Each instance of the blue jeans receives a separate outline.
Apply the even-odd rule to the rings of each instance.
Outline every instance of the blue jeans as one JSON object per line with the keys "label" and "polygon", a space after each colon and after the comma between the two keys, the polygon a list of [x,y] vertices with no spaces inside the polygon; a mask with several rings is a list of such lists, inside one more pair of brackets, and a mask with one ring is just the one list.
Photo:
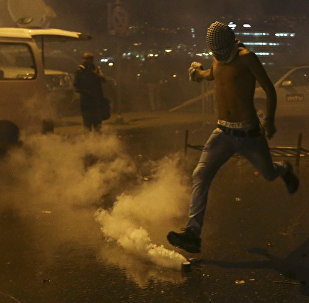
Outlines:
{"label": "blue jeans", "polygon": [[239,137],[224,133],[220,128],[216,128],[213,132],[204,146],[200,159],[193,173],[192,178],[193,183],[192,192],[192,202],[190,207],[189,218],[186,228],[192,230],[196,235],[200,235],[203,223],[207,201],[208,192],[212,180],[219,169],[234,153],[236,153],[247,158],[260,173],[268,180],[274,180],[279,176],[283,176],[287,171],[285,167],[280,163],[273,163],[267,141],[263,135],[252,137]]}

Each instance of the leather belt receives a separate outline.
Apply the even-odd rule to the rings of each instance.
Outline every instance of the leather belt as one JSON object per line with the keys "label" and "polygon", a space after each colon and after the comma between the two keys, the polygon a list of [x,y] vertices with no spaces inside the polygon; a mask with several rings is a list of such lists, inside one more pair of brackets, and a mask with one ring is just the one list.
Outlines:
{"label": "leather belt", "polygon": [[233,136],[242,137],[256,137],[262,134],[260,128],[248,129],[250,130],[239,129],[229,128],[221,125],[217,125],[217,127],[221,129],[225,133]]}

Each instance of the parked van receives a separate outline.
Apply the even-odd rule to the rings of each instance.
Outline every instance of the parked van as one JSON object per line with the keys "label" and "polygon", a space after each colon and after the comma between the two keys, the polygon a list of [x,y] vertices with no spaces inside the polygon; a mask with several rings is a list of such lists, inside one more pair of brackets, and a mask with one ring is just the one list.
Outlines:
{"label": "parked van", "polygon": [[46,73],[44,69],[44,42],[53,41],[84,40],[90,39],[90,37],[77,32],[68,31],[57,29],[34,29],[12,28],[0,28],[0,120],[10,120],[16,124],[22,129],[33,131],[34,130],[40,130],[41,126],[44,121],[52,119],[52,111],[47,96],[49,86],[48,79],[50,73]]}
{"label": "parked van", "polygon": [[52,109],[55,119],[71,114],[76,113],[75,107],[78,107],[75,103],[76,94],[74,86],[74,79],[73,75],[63,71],[57,70],[45,69],[45,76],[47,84],[48,92],[48,102]]}

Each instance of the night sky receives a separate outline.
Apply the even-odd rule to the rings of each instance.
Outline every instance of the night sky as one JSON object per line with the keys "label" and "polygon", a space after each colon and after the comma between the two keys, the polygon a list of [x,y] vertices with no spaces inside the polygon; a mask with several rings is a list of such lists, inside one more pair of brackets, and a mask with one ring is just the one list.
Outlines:
{"label": "night sky", "polygon": [[[218,18],[224,16],[247,18],[256,17],[262,19],[266,16],[273,15],[300,16],[309,16],[309,0],[121,0],[129,11],[130,19],[130,24],[137,25],[142,24],[147,21],[150,24],[156,26],[168,26],[175,27],[183,25],[204,26]],[[114,0],[43,0],[56,11],[58,18],[54,20],[52,26],[57,27],[94,32],[106,32],[107,26],[107,3]],[[1,19],[6,21],[10,19],[7,12],[6,4],[6,0],[0,0],[1,15]]]}
{"label": "night sky", "polygon": [[[130,24],[141,24],[146,21],[153,25],[158,26],[201,25],[206,26],[208,22],[212,21],[218,17],[225,16],[248,18],[253,16],[261,18],[270,15],[305,16],[309,14],[309,0],[260,0],[256,1],[230,0],[217,0],[213,1],[207,0],[127,0],[122,2],[124,2],[130,14]],[[52,25],[68,28],[72,28],[94,32],[106,32],[106,8],[107,0],[46,0],[46,3],[53,7],[59,17]]]}

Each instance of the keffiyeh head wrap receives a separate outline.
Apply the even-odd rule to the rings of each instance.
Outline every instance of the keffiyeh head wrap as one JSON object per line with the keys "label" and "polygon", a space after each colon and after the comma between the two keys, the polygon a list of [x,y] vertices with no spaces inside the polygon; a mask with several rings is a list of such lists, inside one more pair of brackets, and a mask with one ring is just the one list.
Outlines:
{"label": "keffiyeh head wrap", "polygon": [[221,22],[216,21],[210,25],[207,31],[206,41],[208,49],[210,50],[218,61],[222,61],[228,63],[232,61],[236,55],[238,51],[238,41],[235,40],[235,35],[232,29],[227,25]]}

